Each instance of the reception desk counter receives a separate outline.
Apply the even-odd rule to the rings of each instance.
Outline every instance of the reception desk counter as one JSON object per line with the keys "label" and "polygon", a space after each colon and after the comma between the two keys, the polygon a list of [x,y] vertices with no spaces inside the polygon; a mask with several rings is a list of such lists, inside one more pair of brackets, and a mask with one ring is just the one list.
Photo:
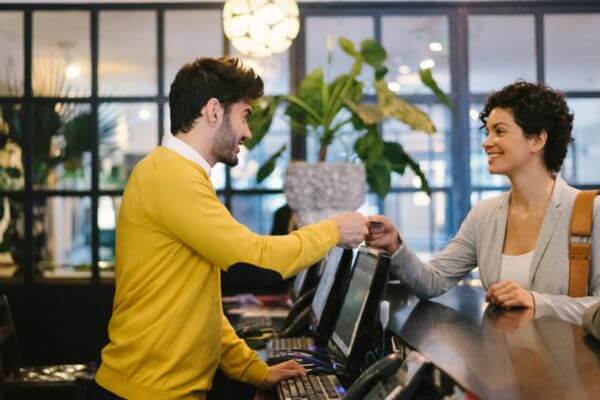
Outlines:
{"label": "reception desk counter", "polygon": [[484,299],[485,292],[481,287],[459,286],[439,297],[429,300],[419,300],[403,285],[391,285],[388,289],[391,311],[389,330],[402,344],[421,353],[460,386],[482,399],[600,399],[600,343],[585,334],[581,326],[550,317],[534,318],[532,310],[502,310],[489,306]]}

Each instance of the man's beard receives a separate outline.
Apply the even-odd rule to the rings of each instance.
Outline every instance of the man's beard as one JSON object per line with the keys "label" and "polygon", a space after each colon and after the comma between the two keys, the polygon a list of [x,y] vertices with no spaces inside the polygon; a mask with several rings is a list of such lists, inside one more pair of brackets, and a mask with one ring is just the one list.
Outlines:
{"label": "man's beard", "polygon": [[216,160],[232,167],[237,165],[239,161],[235,150],[237,142],[236,136],[231,127],[230,117],[230,113],[225,113],[223,122],[216,134],[215,141],[212,148],[212,153]]}

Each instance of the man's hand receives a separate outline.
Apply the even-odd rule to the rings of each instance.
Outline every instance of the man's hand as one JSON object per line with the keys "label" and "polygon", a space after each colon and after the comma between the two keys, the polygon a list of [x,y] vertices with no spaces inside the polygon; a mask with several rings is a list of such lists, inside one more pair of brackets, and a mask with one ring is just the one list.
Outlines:
{"label": "man's hand", "polygon": [[356,247],[362,243],[368,233],[368,229],[367,225],[368,221],[366,217],[359,213],[354,212],[350,213],[346,213],[337,215],[331,219],[337,224],[339,230],[340,236],[338,243],[339,247],[352,248]]}
{"label": "man's hand", "polygon": [[297,362],[293,360],[288,361],[271,366],[269,369],[268,375],[258,388],[264,390],[271,388],[281,381],[287,379],[306,375],[306,369]]}
{"label": "man's hand", "polygon": [[385,216],[377,215],[369,217],[370,229],[366,241],[368,245],[374,247],[382,249],[391,255],[399,249],[401,243],[397,229]]}
{"label": "man's hand", "polygon": [[516,283],[510,280],[499,282],[491,285],[486,294],[486,301],[501,307],[506,308],[521,307],[534,308],[535,305],[533,295]]}

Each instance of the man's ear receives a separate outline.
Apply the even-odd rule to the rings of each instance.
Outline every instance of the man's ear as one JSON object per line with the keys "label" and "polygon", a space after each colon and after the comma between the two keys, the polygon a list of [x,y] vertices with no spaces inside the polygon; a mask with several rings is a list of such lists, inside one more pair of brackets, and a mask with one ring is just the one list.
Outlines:
{"label": "man's ear", "polygon": [[218,99],[214,98],[210,98],[202,110],[202,115],[205,119],[208,125],[213,126],[218,126],[222,118],[223,112],[224,111],[222,106]]}
{"label": "man's ear", "polygon": [[534,136],[533,139],[533,145],[532,150],[535,152],[541,151],[543,149],[547,142],[548,136],[547,132],[543,129],[539,134]]}

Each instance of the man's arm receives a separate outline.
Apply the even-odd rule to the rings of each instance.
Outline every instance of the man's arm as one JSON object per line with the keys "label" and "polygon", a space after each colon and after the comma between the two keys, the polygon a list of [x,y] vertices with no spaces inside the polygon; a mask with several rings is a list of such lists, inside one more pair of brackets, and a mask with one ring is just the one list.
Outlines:
{"label": "man's arm", "polygon": [[299,376],[305,375],[306,371],[303,367],[293,360],[274,365],[270,367],[260,359],[254,351],[248,347],[246,343],[238,337],[226,317],[222,314],[222,353],[219,367],[227,376],[233,379],[248,383],[263,389],[267,389],[275,385],[282,380]]}
{"label": "man's arm", "polygon": [[[199,173],[173,176],[164,188],[155,188],[154,193],[158,198],[158,209],[152,213],[159,216],[158,226],[164,227],[166,233],[174,236],[210,262],[225,270],[236,263],[246,263],[273,270],[287,278],[324,257],[330,249],[340,241],[340,232],[347,237],[348,233],[342,231],[334,221],[330,220],[311,225],[285,236],[263,236],[255,234],[243,225],[237,222],[218,199],[209,181]],[[363,235],[366,234],[366,220]]]}
{"label": "man's arm", "polygon": [[269,368],[267,364],[259,358],[257,354],[241,339],[237,335],[225,315],[222,315],[222,348],[221,359],[219,367],[230,378],[254,385],[258,386],[264,381],[267,376]]}

